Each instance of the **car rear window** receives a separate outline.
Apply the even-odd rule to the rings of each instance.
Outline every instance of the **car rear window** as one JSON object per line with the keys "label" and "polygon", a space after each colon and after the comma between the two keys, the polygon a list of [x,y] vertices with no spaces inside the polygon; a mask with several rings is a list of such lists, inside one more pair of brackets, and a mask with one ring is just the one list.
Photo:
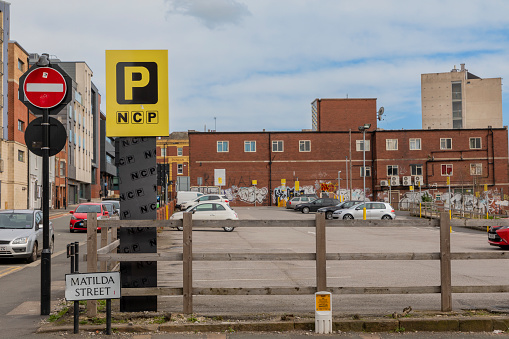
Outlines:
{"label": "car rear window", "polygon": [[101,212],[101,208],[100,205],[79,205],[76,209],[75,213],[99,213]]}

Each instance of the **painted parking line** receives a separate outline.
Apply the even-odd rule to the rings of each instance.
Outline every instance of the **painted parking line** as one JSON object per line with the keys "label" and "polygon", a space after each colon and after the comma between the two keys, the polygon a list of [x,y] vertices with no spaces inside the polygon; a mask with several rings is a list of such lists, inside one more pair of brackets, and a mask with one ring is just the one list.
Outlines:
{"label": "painted parking line", "polygon": [[7,267],[0,269],[0,277],[2,277],[14,272],[22,269],[24,267],[18,266],[10,266],[8,267]]}

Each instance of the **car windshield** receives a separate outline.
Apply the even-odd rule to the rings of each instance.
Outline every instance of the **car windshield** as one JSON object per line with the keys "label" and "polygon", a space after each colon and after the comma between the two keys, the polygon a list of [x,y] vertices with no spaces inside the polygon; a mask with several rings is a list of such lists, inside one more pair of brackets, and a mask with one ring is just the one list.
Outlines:
{"label": "car windshield", "polygon": [[107,211],[109,212],[113,212],[113,205],[108,203],[109,204],[104,204],[104,207],[105,205]]}
{"label": "car windshield", "polygon": [[76,208],[75,212],[78,213],[100,213],[101,211],[101,209],[99,205],[80,205]]}
{"label": "car windshield", "polygon": [[2,213],[0,216],[0,229],[28,229],[32,228],[33,222],[33,214],[23,213]]}

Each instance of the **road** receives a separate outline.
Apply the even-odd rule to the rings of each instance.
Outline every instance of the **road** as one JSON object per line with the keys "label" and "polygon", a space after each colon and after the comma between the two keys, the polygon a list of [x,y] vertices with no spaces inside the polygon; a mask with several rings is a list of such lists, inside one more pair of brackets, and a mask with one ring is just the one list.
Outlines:
{"label": "road", "polygon": [[[48,317],[40,316],[40,260],[31,264],[10,260],[0,262],[1,301],[0,306],[0,338],[16,338],[32,337],[40,321]],[[193,278],[195,287],[313,286],[315,269],[313,262],[249,262],[216,262],[205,265],[202,261],[194,263]],[[266,228],[262,231],[253,228],[239,229],[229,233],[219,230],[198,230],[193,233],[193,252],[237,251],[242,252],[314,252],[314,233],[312,228]],[[328,261],[328,286],[419,286],[439,284],[438,262],[420,261],[415,262],[355,261],[336,262]],[[331,228],[327,230],[327,251],[352,253],[371,252],[438,252],[438,230],[431,228],[414,228],[347,229]],[[252,297],[204,297],[195,297],[194,310],[198,313],[255,313],[268,311],[278,313],[308,313],[313,310],[312,298],[264,296]],[[400,312],[404,306],[412,306],[414,310],[438,310],[440,306],[440,295],[377,295],[357,296],[342,295],[333,297],[333,309],[336,314],[368,313],[375,314],[389,314],[395,311]],[[52,220],[56,235],[55,252],[52,258],[52,300],[55,304],[63,295],[65,274],[69,272],[69,262],[65,254],[66,245],[71,242],[80,241],[80,254],[85,254],[86,233],[68,233],[69,214]],[[507,277],[501,267],[506,261],[464,261],[453,263],[453,285],[507,284]],[[454,229],[451,238],[452,252],[487,251],[498,251],[487,245],[486,233],[463,229]],[[306,215],[288,210],[272,208],[247,208],[235,208],[242,219],[315,219],[314,214]],[[507,308],[499,295],[488,294],[484,295],[456,294],[452,296],[454,309],[471,308]],[[160,286],[181,286],[181,265],[159,263]],[[180,251],[182,242],[182,232],[173,230],[162,232],[166,240],[158,242],[162,251]],[[159,310],[182,311],[182,297],[159,297]],[[260,336],[238,333],[227,337],[248,338]],[[380,334],[369,338],[391,338],[390,334]],[[353,334],[350,338],[367,338],[359,334]],[[408,338],[421,338],[407,333]],[[476,334],[470,338],[485,338]],[[152,338],[164,338],[155,334]],[[283,334],[278,336],[297,337]]]}

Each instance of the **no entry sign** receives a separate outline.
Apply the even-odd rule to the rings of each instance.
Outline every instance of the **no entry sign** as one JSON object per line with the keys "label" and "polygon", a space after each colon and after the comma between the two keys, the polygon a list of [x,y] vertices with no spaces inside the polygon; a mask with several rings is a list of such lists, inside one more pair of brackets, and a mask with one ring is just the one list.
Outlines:
{"label": "no entry sign", "polygon": [[26,99],[33,105],[42,109],[48,109],[56,106],[62,102],[66,95],[67,89],[65,78],[58,70],[48,67],[39,67],[29,72],[24,81],[23,89]]}

